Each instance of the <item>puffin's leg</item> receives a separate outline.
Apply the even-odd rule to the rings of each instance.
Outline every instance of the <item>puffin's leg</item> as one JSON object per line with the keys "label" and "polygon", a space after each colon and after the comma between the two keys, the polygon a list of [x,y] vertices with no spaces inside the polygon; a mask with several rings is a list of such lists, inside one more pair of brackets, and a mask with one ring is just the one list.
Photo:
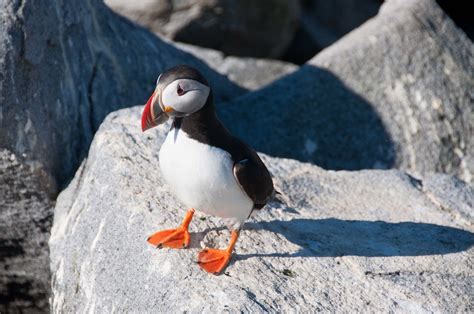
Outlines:
{"label": "puffin's leg", "polygon": [[223,271],[226,267],[230,261],[235,244],[239,236],[239,231],[234,230],[231,235],[231,239],[229,245],[226,250],[211,249],[207,248],[201,251],[198,256],[198,263],[201,268],[210,273],[217,274]]}
{"label": "puffin's leg", "polygon": [[188,231],[188,227],[192,219],[195,210],[192,208],[188,210],[182,224],[178,228],[174,229],[159,231],[150,236],[147,240],[149,243],[159,248],[163,246],[171,248],[184,248],[188,246],[190,241],[190,236]]}

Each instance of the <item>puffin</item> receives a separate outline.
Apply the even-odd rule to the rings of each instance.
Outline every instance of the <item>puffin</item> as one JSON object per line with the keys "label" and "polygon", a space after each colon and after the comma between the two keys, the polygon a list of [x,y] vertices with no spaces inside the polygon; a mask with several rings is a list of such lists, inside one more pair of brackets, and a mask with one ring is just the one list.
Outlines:
{"label": "puffin", "polygon": [[165,71],[158,77],[155,89],[144,107],[141,122],[143,132],[164,123],[172,118],[171,127],[159,152],[159,165],[164,180],[174,194],[188,209],[182,224],[175,229],[162,230],[151,235],[146,241],[155,247],[184,248],[189,246],[190,240],[189,225],[196,210],[200,212],[222,218],[231,232],[230,241],[226,249],[205,248],[198,253],[198,263],[201,268],[211,274],[220,274],[230,262],[242,226],[254,211],[262,209],[275,194],[272,178],[267,168],[256,152],[241,140],[230,133],[218,118],[216,113],[211,86],[202,74],[194,68],[186,65],[179,65]]}

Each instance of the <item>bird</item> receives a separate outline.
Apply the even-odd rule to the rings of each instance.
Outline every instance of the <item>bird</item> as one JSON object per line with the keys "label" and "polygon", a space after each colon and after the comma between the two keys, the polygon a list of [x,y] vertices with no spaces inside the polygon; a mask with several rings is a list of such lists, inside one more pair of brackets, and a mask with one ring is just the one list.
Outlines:
{"label": "bird", "polygon": [[250,215],[263,208],[270,200],[275,193],[272,177],[267,168],[256,152],[240,139],[232,135],[219,119],[216,112],[211,85],[197,69],[187,65],[178,65],[167,70],[160,74],[157,80],[155,89],[145,105],[141,120],[141,126],[143,132],[171,120],[171,127],[159,152],[159,165],[164,180],[174,194],[188,209],[181,225],[176,228],[156,232],[146,240],[155,247],[184,248],[189,246],[190,240],[189,225],[196,210],[204,213],[222,218],[231,232],[229,244],[226,249],[205,248],[198,253],[198,263],[201,268],[211,274],[220,274],[230,262],[241,228]]}

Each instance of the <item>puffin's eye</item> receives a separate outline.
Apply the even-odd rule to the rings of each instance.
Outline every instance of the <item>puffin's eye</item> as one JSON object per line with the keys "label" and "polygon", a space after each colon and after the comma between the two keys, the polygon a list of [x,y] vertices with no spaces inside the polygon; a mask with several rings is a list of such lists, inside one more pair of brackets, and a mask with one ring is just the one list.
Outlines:
{"label": "puffin's eye", "polygon": [[184,89],[178,84],[177,90],[177,94],[180,96],[184,95],[185,93]]}

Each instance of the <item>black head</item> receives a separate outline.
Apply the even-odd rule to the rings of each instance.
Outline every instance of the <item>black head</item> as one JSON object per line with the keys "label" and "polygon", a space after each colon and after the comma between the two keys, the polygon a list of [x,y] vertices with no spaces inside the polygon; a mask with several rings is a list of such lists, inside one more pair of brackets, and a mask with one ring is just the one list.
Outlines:
{"label": "black head", "polygon": [[158,77],[156,87],[154,92],[146,104],[142,117],[142,130],[144,131],[165,122],[171,117],[184,117],[198,111],[206,104],[211,93],[211,89],[208,82],[200,72],[193,68],[185,65],[179,65],[164,72]]}

